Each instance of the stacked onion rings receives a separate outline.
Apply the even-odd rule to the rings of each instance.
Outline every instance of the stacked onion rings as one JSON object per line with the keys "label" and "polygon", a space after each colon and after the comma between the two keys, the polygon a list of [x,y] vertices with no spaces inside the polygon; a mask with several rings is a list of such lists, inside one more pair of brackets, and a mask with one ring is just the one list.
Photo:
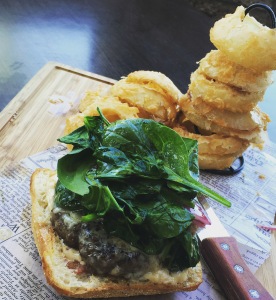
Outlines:
{"label": "stacked onion rings", "polygon": [[229,168],[236,159],[252,144],[262,147],[263,141],[262,136],[266,129],[269,118],[265,113],[261,112],[257,105],[262,99],[267,88],[271,83],[271,70],[276,68],[276,31],[262,25],[252,17],[246,15],[245,9],[239,6],[234,14],[229,15],[215,23],[210,32],[210,39],[218,49],[210,52],[200,61],[198,69],[191,74],[191,80],[187,93],[183,95],[168,77],[159,72],[149,71],[135,71],[115,83],[105,95],[87,94],[81,103],[78,114],[68,119],[66,125],[67,133],[82,125],[84,115],[98,115],[97,106],[101,109],[109,121],[128,118],[151,118],[170,126],[182,136],[197,140],[199,147],[199,165],[201,169],[223,170]]}
{"label": "stacked onion rings", "polygon": [[[181,97],[179,104],[186,121],[176,129],[182,136],[190,137],[199,141],[199,165],[201,169],[209,169],[222,170],[230,167],[233,162],[252,144],[262,147],[263,141],[262,136],[266,129],[269,118],[265,113],[261,112],[257,105],[262,100],[268,86],[272,83],[270,70],[276,69],[276,30],[265,27],[253,18],[245,15],[245,8],[239,6],[235,12],[216,22],[210,33],[211,42],[219,49],[210,51],[200,62],[198,69],[191,74],[191,81],[187,93]],[[186,126],[187,120],[196,127]]]}

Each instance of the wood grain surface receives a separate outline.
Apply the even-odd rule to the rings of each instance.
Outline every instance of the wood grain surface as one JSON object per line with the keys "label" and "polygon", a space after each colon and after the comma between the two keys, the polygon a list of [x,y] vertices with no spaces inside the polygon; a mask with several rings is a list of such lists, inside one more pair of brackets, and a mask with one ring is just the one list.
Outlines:
{"label": "wood grain surface", "polygon": [[[88,90],[94,90],[106,87],[113,84],[115,80],[95,74],[66,66],[55,62],[50,62],[43,67],[27,84],[6,107],[0,114],[0,169],[11,163],[16,162],[26,157],[46,149],[57,144],[57,138],[63,135],[66,115],[58,115],[50,112],[51,100],[54,95],[62,97],[68,95],[78,100],[84,92]],[[275,299],[276,297],[276,287],[275,283],[276,271],[276,236],[274,232],[272,236],[272,250],[269,258],[256,273],[256,277],[266,288]],[[75,113],[74,106],[69,113]]]}
{"label": "wood grain surface", "polygon": [[[15,161],[18,161],[28,156],[46,149],[57,144],[57,138],[62,136],[66,115],[58,115],[50,112],[51,99],[58,96],[62,97],[68,95],[77,99],[87,90],[94,90],[116,82],[113,80],[94,74],[67,67],[63,65],[50,62],[43,67],[37,74],[16,96],[6,107],[0,114],[0,137],[1,141],[0,150],[0,168],[1,168]],[[73,109],[68,113],[74,113]]]}

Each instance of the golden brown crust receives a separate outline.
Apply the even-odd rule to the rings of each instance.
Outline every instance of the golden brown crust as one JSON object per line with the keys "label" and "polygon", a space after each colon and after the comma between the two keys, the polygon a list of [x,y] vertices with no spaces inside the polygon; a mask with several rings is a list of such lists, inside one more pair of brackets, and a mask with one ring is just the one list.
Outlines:
{"label": "golden brown crust", "polygon": [[117,97],[111,96],[98,96],[91,92],[87,92],[84,98],[81,100],[79,109],[81,109],[79,113],[69,116],[66,120],[65,128],[64,132],[66,135],[70,133],[76,129],[84,125],[84,116],[99,116],[98,107],[109,122],[113,122],[117,120],[125,119],[138,118],[140,113],[138,108],[133,106],[131,107],[126,103],[122,103]]}
{"label": "golden brown crust", "polygon": [[191,82],[189,86],[189,90],[191,94],[193,99],[200,98],[204,102],[212,107],[233,112],[249,112],[256,106],[258,102],[262,100],[264,95],[265,90],[256,92],[251,92],[243,91],[233,86],[228,85],[219,81],[208,78],[198,70],[191,74]]}
{"label": "golden brown crust", "polygon": [[194,113],[188,112],[186,112],[186,115],[189,120],[196,125],[201,128],[203,128],[212,132],[227,136],[235,137],[246,140],[253,143],[261,143],[263,142],[259,140],[259,137],[262,131],[259,127],[253,130],[237,130],[230,128],[221,126],[214,123],[208,120],[202,116]]}
{"label": "golden brown crust", "polygon": [[204,135],[190,132],[183,127],[175,127],[174,130],[180,135],[184,137],[190,138],[198,141],[198,147],[199,155],[205,154],[208,155],[216,155],[221,156],[230,154],[235,156],[239,155],[247,149],[249,145],[249,142],[245,140],[233,137],[225,136],[217,134]]}
{"label": "golden brown crust", "polygon": [[135,106],[139,108],[139,110],[143,110],[147,112],[160,121],[165,122],[172,120],[176,117],[177,110],[175,104],[167,100],[164,95],[152,89],[149,89],[146,87],[136,83],[130,83],[123,79],[114,84],[111,90],[112,90],[113,95],[117,96],[122,102],[125,102],[132,106]]}
{"label": "golden brown crust", "polygon": [[171,99],[171,102],[178,103],[178,100],[182,93],[179,90],[169,78],[163,74],[159,72],[151,71],[146,71],[140,70],[142,71],[136,71],[129,74],[126,78],[127,81],[131,83],[138,83],[148,87],[148,88],[153,89],[159,92],[167,97]]}
{"label": "golden brown crust", "polygon": [[238,88],[242,91],[249,92],[257,92],[264,91],[272,83],[271,72],[255,72],[252,70],[239,65],[234,62],[229,60],[227,56],[219,50],[212,50],[202,59],[200,61],[198,70],[207,77],[228,85],[234,87]]}
{"label": "golden brown crust", "polygon": [[94,97],[93,93],[87,92],[84,98],[80,101],[80,105],[79,110],[80,108],[81,113],[87,116],[95,116],[99,115],[97,108],[100,108],[105,117],[111,122],[121,119],[125,119],[138,118],[139,111],[138,107],[130,106],[126,103],[122,103],[118,98],[110,95],[100,96]]}
{"label": "golden brown crust", "polygon": [[178,102],[182,94],[169,78],[160,72],[148,71],[136,71],[115,83],[111,89],[111,94],[119,98],[120,101],[128,103],[129,105],[138,107],[140,111],[147,113],[149,117],[167,124],[174,122],[178,109]]}
{"label": "golden brown crust", "polygon": [[[53,202],[54,189],[56,181],[56,172],[48,169],[38,169],[32,175],[30,188],[32,203],[32,228],[34,237],[42,262],[43,269],[48,283],[55,288],[57,292],[63,295],[80,298],[96,298],[125,297],[137,295],[147,295],[160,294],[181,291],[188,291],[196,289],[202,281],[202,272],[200,262],[196,267],[185,270],[175,276],[182,275],[187,280],[183,282],[173,282],[158,280],[150,280],[150,275],[142,281],[125,281],[127,280],[116,281],[91,275],[76,275],[73,270],[67,268],[68,259],[63,249],[63,243],[55,234],[50,224],[50,213],[52,208]],[[174,279],[171,275],[169,279]]]}
{"label": "golden brown crust", "polygon": [[[192,98],[190,94],[188,93],[181,98],[180,105],[181,108],[187,116],[192,114],[199,118],[206,120],[206,122],[211,123],[224,129],[226,128],[237,131],[250,131],[259,130],[265,128],[267,123],[268,119],[267,115],[261,112],[257,106],[249,112],[243,113],[235,113],[230,111],[218,109],[211,106],[207,104],[200,98]],[[209,130],[206,126],[201,126],[195,122],[191,120],[194,123],[200,127]]]}
{"label": "golden brown crust", "polygon": [[221,155],[201,154],[200,156],[199,154],[198,160],[200,167],[203,170],[223,170],[229,168],[233,163],[240,155],[240,154]]}
{"label": "golden brown crust", "polygon": [[261,24],[254,18],[249,15],[245,15],[245,9],[243,6],[239,6],[233,14],[228,14],[223,18],[217,21],[211,29],[210,32],[210,41],[231,60],[247,68],[255,70],[259,72],[276,69],[276,28],[272,29]]}

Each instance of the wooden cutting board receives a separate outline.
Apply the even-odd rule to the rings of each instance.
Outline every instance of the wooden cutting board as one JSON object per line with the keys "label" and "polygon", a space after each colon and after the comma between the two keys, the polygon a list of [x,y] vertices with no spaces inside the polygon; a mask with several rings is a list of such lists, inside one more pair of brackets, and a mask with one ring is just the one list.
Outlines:
{"label": "wooden cutting board", "polygon": [[[56,63],[50,62],[43,67],[15,97],[0,114],[0,138],[1,142],[0,149],[0,168],[4,167],[12,162],[20,160],[30,155],[44,150],[57,144],[57,138],[62,136],[65,122],[65,114],[61,114],[50,112],[54,105],[53,102],[63,101],[63,97],[75,99],[79,99],[84,92],[88,90],[96,90],[100,87],[104,87],[112,84],[116,81],[105,77],[79,70]],[[73,106],[66,116],[74,111]]]}
{"label": "wooden cutting board", "polygon": [[[88,90],[96,90],[110,86],[116,82],[115,80],[91,73],[73,68],[54,62],[50,62],[43,67],[15,97],[0,114],[0,169],[12,163],[31,155],[44,150],[57,144],[57,138],[63,135],[65,123],[65,119],[68,115],[76,112],[73,103],[74,99],[80,99],[84,92]],[[272,248],[270,257],[261,268],[257,271],[256,276],[272,295],[276,298],[276,287],[275,283],[276,273],[276,235],[274,234],[272,238]],[[71,109],[65,114],[58,113],[52,109],[54,105],[67,100],[67,107]]]}

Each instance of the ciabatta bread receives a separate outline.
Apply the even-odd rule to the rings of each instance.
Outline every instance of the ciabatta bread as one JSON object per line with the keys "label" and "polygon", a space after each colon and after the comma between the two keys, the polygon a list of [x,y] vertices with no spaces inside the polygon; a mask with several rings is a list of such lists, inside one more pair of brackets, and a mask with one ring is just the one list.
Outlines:
{"label": "ciabatta bread", "polygon": [[184,271],[171,274],[166,269],[161,269],[146,273],[142,278],[138,279],[122,280],[106,278],[85,273],[78,273],[73,266],[77,264],[82,267],[83,263],[77,250],[68,248],[63,242],[55,233],[51,225],[51,211],[53,207],[54,191],[57,179],[56,172],[48,169],[37,169],[33,174],[31,179],[32,219],[32,228],[35,241],[37,247],[41,258],[44,272],[48,283],[60,294],[72,297],[85,298],[95,298],[124,297],[138,295],[148,295],[168,293],[180,291],[190,291],[196,289],[202,281],[202,270],[199,262],[195,267],[186,269]]}

